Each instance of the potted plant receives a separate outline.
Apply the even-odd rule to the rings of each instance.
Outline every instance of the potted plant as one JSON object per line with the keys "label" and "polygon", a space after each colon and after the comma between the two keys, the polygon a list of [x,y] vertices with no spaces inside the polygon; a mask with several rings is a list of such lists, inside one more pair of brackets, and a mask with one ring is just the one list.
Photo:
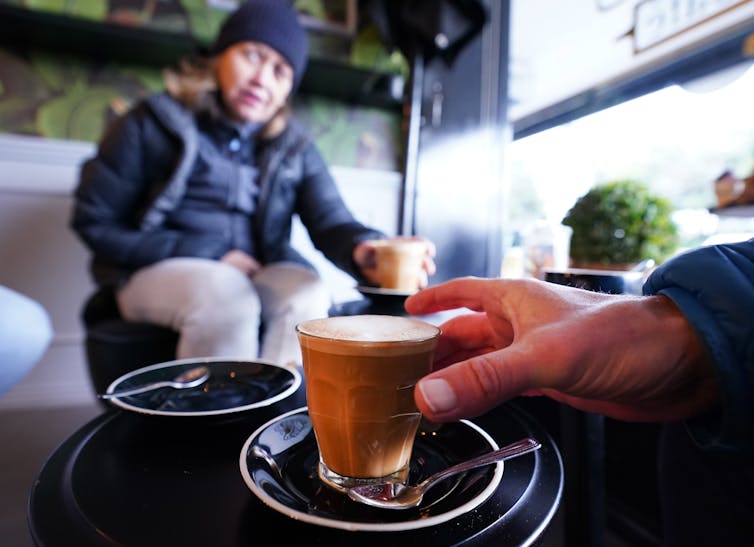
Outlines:
{"label": "potted plant", "polygon": [[571,265],[575,267],[611,269],[615,270],[628,269],[648,258],[660,263],[674,253],[678,245],[678,230],[671,218],[672,207],[666,199],[654,194],[644,185],[634,180],[618,180],[596,186],[579,199],[565,216],[562,222],[573,229],[570,249]]}

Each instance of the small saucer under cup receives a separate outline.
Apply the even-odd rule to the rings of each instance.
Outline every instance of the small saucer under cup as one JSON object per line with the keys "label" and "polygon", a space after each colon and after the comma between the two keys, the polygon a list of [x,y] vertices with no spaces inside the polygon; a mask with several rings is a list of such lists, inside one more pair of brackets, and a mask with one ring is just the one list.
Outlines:
{"label": "small saucer under cup", "polygon": [[[503,477],[503,462],[471,471],[463,476],[445,481],[430,492],[419,507],[403,511],[388,511],[367,506],[351,500],[348,496],[325,485],[318,476],[318,449],[306,406],[283,414],[259,427],[247,440],[241,450],[239,461],[241,474],[248,488],[267,506],[298,521],[342,530],[384,532],[412,530],[434,526],[466,514],[480,507],[497,489]],[[445,423],[441,429],[434,432],[420,432],[417,436],[410,465],[409,482],[417,482],[438,471],[477,455],[499,447],[489,434],[470,421]]]}

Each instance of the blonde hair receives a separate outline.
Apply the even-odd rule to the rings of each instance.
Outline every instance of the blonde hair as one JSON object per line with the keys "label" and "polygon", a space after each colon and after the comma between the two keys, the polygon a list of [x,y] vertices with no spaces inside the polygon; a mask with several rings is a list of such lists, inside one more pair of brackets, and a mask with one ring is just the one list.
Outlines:
{"label": "blonde hair", "polygon": [[[167,92],[189,110],[195,111],[206,110],[218,113],[218,104],[214,94],[219,88],[215,72],[215,65],[217,57],[195,57],[182,59],[176,67],[166,67],[162,73],[164,84]],[[259,134],[260,138],[267,139],[272,138],[280,134],[286,127],[289,108],[287,102],[265,125]]]}
{"label": "blonde hair", "polygon": [[189,109],[197,110],[205,106],[207,97],[219,88],[214,71],[214,58],[204,57],[182,59],[176,67],[166,67],[162,73],[164,85],[169,94]]}

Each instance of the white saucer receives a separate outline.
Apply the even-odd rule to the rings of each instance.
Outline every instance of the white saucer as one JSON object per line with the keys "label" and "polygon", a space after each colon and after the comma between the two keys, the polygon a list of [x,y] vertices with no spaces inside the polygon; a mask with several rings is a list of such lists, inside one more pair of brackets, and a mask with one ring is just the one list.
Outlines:
{"label": "white saucer", "polygon": [[[434,526],[465,514],[477,508],[491,496],[500,483],[503,473],[503,462],[477,469],[442,482],[429,491],[419,508],[396,511],[365,506],[324,485],[317,476],[318,451],[307,408],[303,407],[281,415],[261,426],[247,439],[240,453],[239,464],[242,476],[249,489],[264,503],[273,509],[296,520],[327,527],[348,530],[388,532],[408,530]],[[420,432],[417,436],[411,462],[410,483],[417,482],[434,473],[461,461],[497,448],[496,442],[483,430],[473,423],[464,420],[445,424],[438,431]]]}

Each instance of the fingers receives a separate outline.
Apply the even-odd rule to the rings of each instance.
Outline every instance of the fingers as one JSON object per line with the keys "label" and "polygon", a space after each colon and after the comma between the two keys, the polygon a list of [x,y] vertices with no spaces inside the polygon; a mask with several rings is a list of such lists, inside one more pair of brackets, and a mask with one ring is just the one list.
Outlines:
{"label": "fingers", "polygon": [[433,421],[446,421],[479,415],[511,398],[531,390],[550,386],[563,372],[542,365],[548,360],[538,347],[527,344],[512,346],[514,331],[509,312],[515,317],[515,306],[511,309],[504,297],[512,295],[509,285],[499,280],[468,277],[452,280],[424,290],[406,299],[405,306],[408,312],[421,315],[449,309],[466,308],[479,312],[455,317],[441,326],[442,333],[435,357],[435,371],[420,381],[415,391],[415,399],[422,413]]}
{"label": "fingers", "polygon": [[352,260],[363,270],[376,268],[376,258],[375,245],[373,240],[366,240],[356,245],[352,253]]}
{"label": "fingers", "polygon": [[436,265],[431,255],[427,253],[422,260],[420,276],[419,283],[419,288],[422,289],[428,286],[429,282],[429,276],[433,275],[436,271]]}
{"label": "fingers", "polygon": [[358,244],[354,249],[352,253],[352,259],[359,269],[361,274],[369,283],[378,284],[375,244],[373,240],[367,240]]}
{"label": "fingers", "polygon": [[494,343],[496,336],[489,323],[485,314],[469,313],[451,319],[440,325],[441,335],[435,353],[435,362],[442,362],[457,356],[456,361],[463,360],[484,350],[499,349]]}
{"label": "fingers", "polygon": [[428,255],[423,258],[422,267],[424,271],[426,276],[433,275],[436,271],[436,266],[435,262],[431,256]]}
{"label": "fingers", "polygon": [[487,280],[471,277],[456,279],[431,287],[424,289],[418,293],[411,296],[405,301],[405,308],[410,314],[423,315],[440,311],[465,307],[474,310],[480,311],[482,307],[481,303],[490,297],[492,286],[488,283],[495,280]]}
{"label": "fingers", "polygon": [[220,261],[228,264],[236,268],[248,276],[251,276],[257,272],[261,267],[260,263],[255,258],[240,250],[235,249],[226,253],[220,260]]}
{"label": "fingers", "polygon": [[422,272],[419,287],[422,288],[428,286],[428,277],[436,273],[436,265],[434,258],[437,252],[435,243],[428,238],[421,236],[399,236],[393,239],[399,240],[414,241],[423,243],[425,247],[425,254],[422,260]]}
{"label": "fingers", "polygon": [[[366,240],[356,245],[352,253],[352,258],[354,262],[359,268],[363,276],[370,282],[375,284],[379,284],[379,279],[377,273],[377,250],[378,240]],[[425,247],[425,253],[422,259],[420,276],[418,282],[420,288],[426,287],[430,276],[436,273],[436,264],[434,258],[436,255],[436,246],[432,241],[424,237],[418,236],[399,236],[391,239],[396,240],[417,241],[422,243]]]}
{"label": "fingers", "polygon": [[427,247],[427,252],[425,257],[423,261],[423,268],[427,275],[430,276],[436,273],[436,264],[434,258],[436,255],[436,246],[430,239],[422,238]]}
{"label": "fingers", "polygon": [[527,372],[529,368],[520,360],[516,353],[504,349],[469,359],[430,374],[418,382],[415,391],[415,401],[421,412],[430,420],[441,422],[477,416],[522,393],[533,387],[534,382]]}

